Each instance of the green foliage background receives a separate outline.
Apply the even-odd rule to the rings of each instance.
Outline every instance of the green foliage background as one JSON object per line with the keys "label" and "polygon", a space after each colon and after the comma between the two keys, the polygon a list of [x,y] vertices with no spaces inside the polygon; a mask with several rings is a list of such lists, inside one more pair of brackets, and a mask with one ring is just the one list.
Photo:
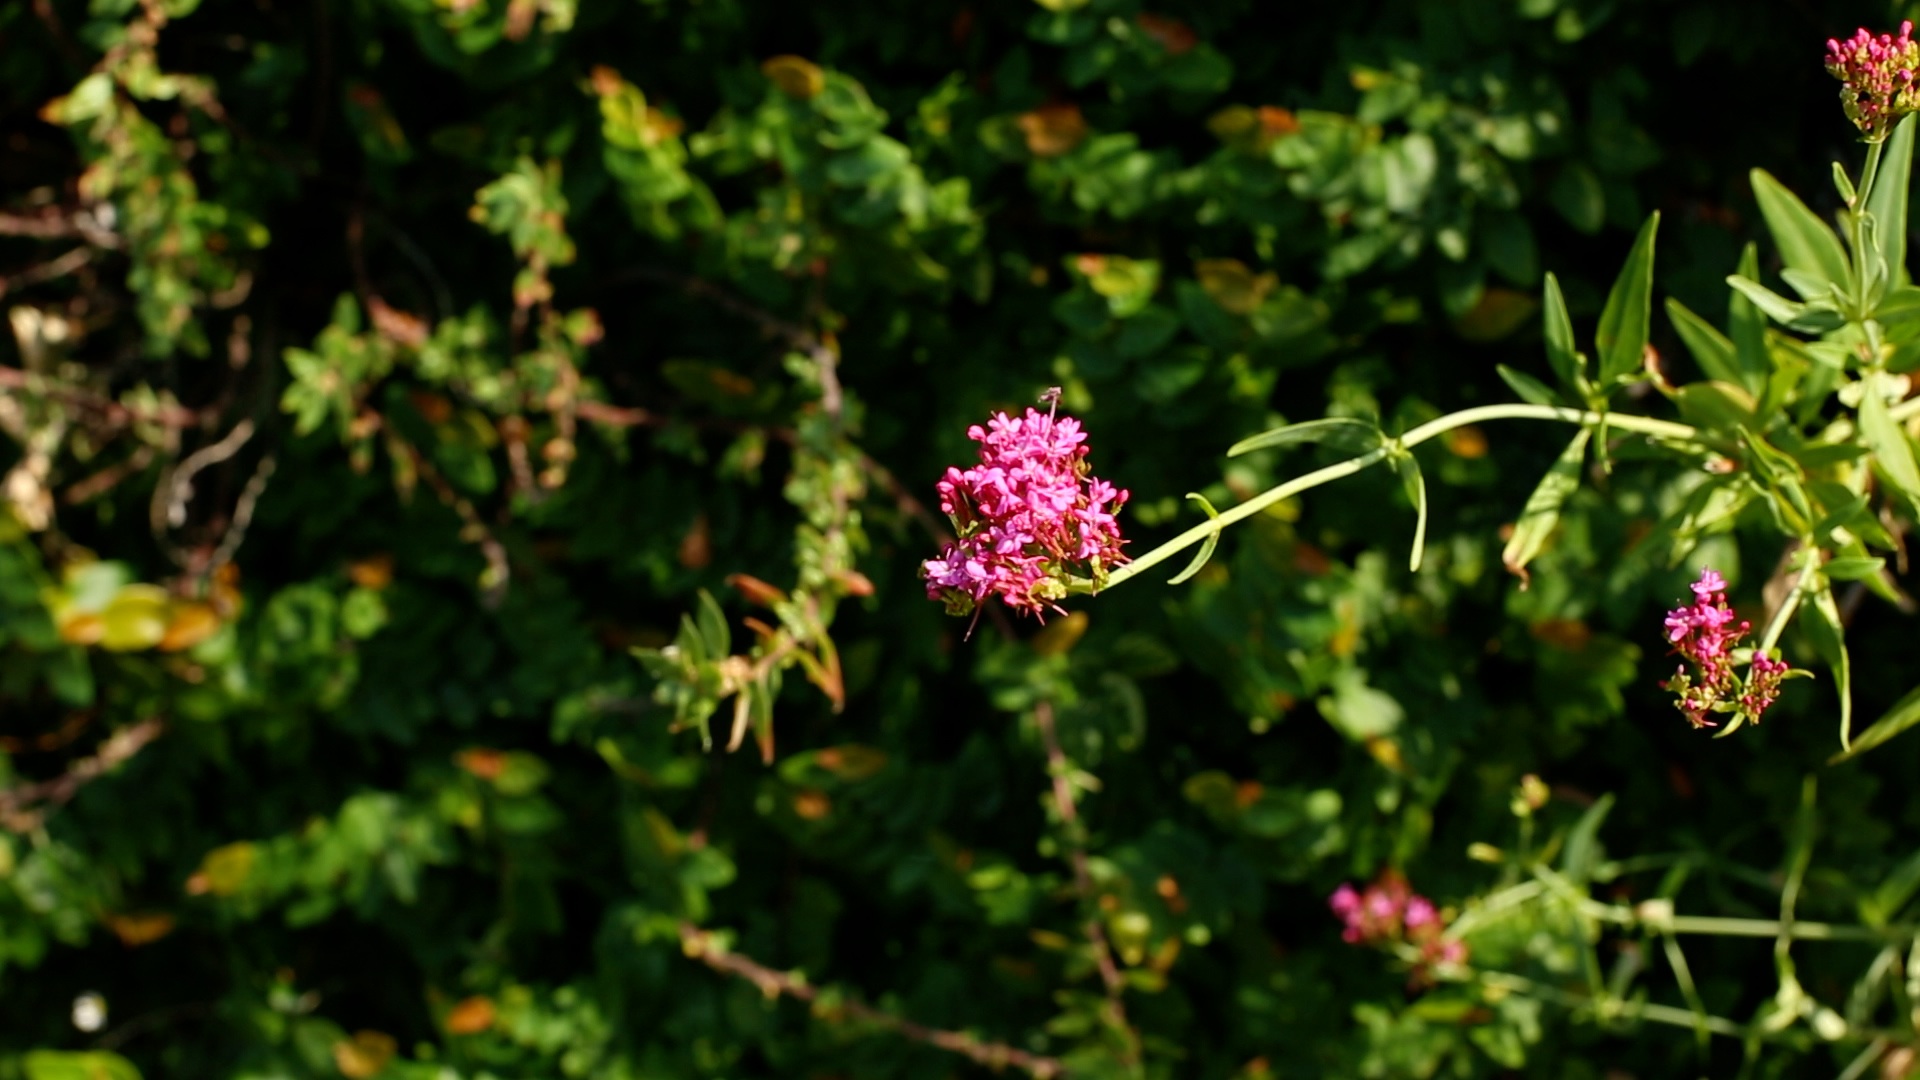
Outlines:
{"label": "green foliage background", "polygon": [[[1801,917],[1896,923],[1914,885],[1913,739],[1830,770],[1832,686],[1799,680],[1764,727],[1718,743],[1689,730],[1654,684],[1667,672],[1658,618],[1704,561],[1755,605],[1780,550],[1727,532],[1674,567],[1634,546],[1679,497],[1667,473],[1630,459],[1578,494],[1526,591],[1500,567],[1501,537],[1566,435],[1517,425],[1466,432],[1421,451],[1433,513],[1422,570],[1405,569],[1414,515],[1391,477],[1362,474],[1230,532],[1191,584],[1130,583],[1039,629],[947,619],[915,576],[936,547],[932,481],[971,452],[965,427],[1057,384],[1091,430],[1095,471],[1134,492],[1125,520],[1139,549],[1197,520],[1185,492],[1225,507],[1307,467],[1309,450],[1222,461],[1227,444],[1284,420],[1379,414],[1391,427],[1509,396],[1495,364],[1546,376],[1536,314],[1543,270],[1558,274],[1584,338],[1641,219],[1664,213],[1656,289],[1719,322],[1741,247],[1761,234],[1746,170],[1762,166],[1826,212],[1829,161],[1856,155],[1818,54],[1825,37],[1897,21],[1901,5],[1700,0],[1408,0],[1334,5],[1202,0],[1146,14],[1135,1],[333,0],[42,2],[0,7],[0,273],[14,337],[5,361],[10,515],[0,526],[0,1077],[123,1075],[117,1053],[152,1077],[895,1077],[987,1075],[985,1063],[837,1004],[850,1000],[1095,1077],[1801,1075],[1852,1060],[1805,1028],[1707,1039],[1594,1007],[1586,964],[1611,973],[1619,1001],[1684,1002],[1658,938],[1541,917],[1474,942],[1476,962],[1529,973],[1557,997],[1408,987],[1404,965],[1342,943],[1325,895],[1390,866],[1452,906],[1503,884],[1469,846],[1514,843],[1513,790],[1531,772],[1555,793],[1532,823],[1583,896],[1771,919],[1795,835],[1811,840]],[[1905,616],[1872,599],[1848,610],[1858,712],[1875,717],[1910,688]],[[1774,996],[1771,941],[1688,940],[1704,1007],[1745,1022]],[[806,663],[742,689],[688,658],[749,648],[754,616]],[[1797,949],[1799,983],[1838,1010],[1876,950],[1840,942]],[[705,711],[739,689],[750,737],[730,754],[731,700],[701,739]],[[728,577],[739,573],[789,594],[777,619]],[[1868,1025],[1910,1061],[1911,1015]],[[72,1002],[101,994],[106,1026],[76,1031]],[[1675,367],[1691,363],[1663,319],[1654,343]],[[806,981],[757,985],[729,956]]]}

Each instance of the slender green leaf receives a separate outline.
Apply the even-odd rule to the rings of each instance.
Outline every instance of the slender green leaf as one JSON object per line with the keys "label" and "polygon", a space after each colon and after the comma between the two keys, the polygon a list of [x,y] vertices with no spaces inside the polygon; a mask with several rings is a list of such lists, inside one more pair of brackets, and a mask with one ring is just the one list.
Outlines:
{"label": "slender green leaf", "polygon": [[119,1055],[104,1051],[74,1052],[36,1050],[27,1053],[21,1063],[26,1080],[141,1080],[141,1073],[132,1063]]}
{"label": "slender green leaf", "polygon": [[1594,801],[1570,829],[1561,855],[1560,872],[1576,885],[1586,885],[1599,861],[1602,851],[1598,838],[1599,830],[1615,804],[1615,796],[1608,792]]}
{"label": "slender green leaf", "polygon": [[1543,322],[1549,364],[1562,384],[1584,400],[1587,393],[1586,356],[1576,350],[1570,317],[1556,277],[1550,272],[1545,275]]}
{"label": "slender green leaf", "polygon": [[1672,297],[1665,301],[1666,311],[1678,335],[1708,378],[1744,386],[1746,382],[1737,358],[1734,343],[1709,323]]}
{"label": "slender green leaf", "polygon": [[1794,329],[1812,333],[1819,333],[1834,329],[1844,324],[1845,320],[1833,307],[1824,303],[1803,303],[1790,300],[1741,275],[1731,275],[1727,278],[1728,284],[1773,320]]}
{"label": "slender green leaf", "polygon": [[1292,424],[1253,436],[1234,444],[1226,453],[1230,458],[1257,450],[1284,447],[1310,443],[1324,443],[1337,450],[1364,452],[1378,447],[1384,438],[1376,424],[1351,418],[1334,417]]}
{"label": "slender green leaf", "polygon": [[1835,189],[1843,201],[1849,205],[1853,204],[1857,197],[1856,189],[1844,166],[1840,161],[1836,160],[1832,164],[1832,177]]}
{"label": "slender green leaf", "polygon": [[1419,570],[1422,562],[1428,519],[1428,502],[1422,473],[1416,459],[1409,453],[1394,457],[1393,465],[1401,480],[1408,498],[1417,511],[1416,529],[1409,561],[1409,570],[1414,573]]}
{"label": "slender green leaf", "polygon": [[1587,446],[1592,434],[1590,429],[1582,428],[1569,443],[1530,496],[1502,554],[1503,563],[1509,572],[1522,578],[1523,588],[1531,581],[1524,567],[1543,550],[1557,524],[1561,507],[1577,488]]}
{"label": "slender green leaf", "polygon": [[1885,144],[1872,191],[1867,194],[1866,209],[1874,221],[1874,244],[1892,276],[1894,284],[1898,284],[1905,270],[1909,192],[1915,136],[1915,119],[1910,115],[1898,123]]}
{"label": "slender green leaf", "polygon": [[1881,473],[1908,499],[1920,504],[1920,468],[1917,464],[1911,442],[1904,429],[1891,418],[1884,398],[1873,383],[1863,388],[1858,416],[1862,437],[1873,450],[1875,462]]}
{"label": "slender green leaf", "polygon": [[1916,687],[1904,696],[1854,740],[1849,748],[1832,758],[1829,763],[1837,763],[1859,755],[1880,745],[1910,728],[1920,723],[1920,687]]}
{"label": "slender green leaf", "polygon": [[1601,366],[1601,382],[1608,384],[1628,380],[1639,370],[1650,330],[1651,297],[1655,242],[1660,216],[1656,210],[1643,224],[1625,264],[1611,289],[1600,319],[1596,340]]}
{"label": "slender green leaf", "polygon": [[1531,404],[1546,406],[1555,406],[1561,404],[1556,398],[1551,389],[1534,377],[1501,364],[1496,366],[1496,371],[1503,381],[1524,401]]}
{"label": "slender green leaf", "polygon": [[1840,708],[1840,737],[1843,754],[1851,747],[1851,717],[1850,662],[1840,615],[1830,587],[1824,585],[1810,596],[1810,602],[1801,604],[1798,616],[1801,627],[1816,651],[1833,672]]}
{"label": "slender green leaf", "polygon": [[709,592],[703,589],[698,593],[698,631],[709,656],[715,658],[725,657],[731,652],[731,633],[725,614]]}
{"label": "slender green leaf", "polygon": [[1885,567],[1885,559],[1878,557],[1841,557],[1830,560],[1822,567],[1822,571],[1832,580],[1862,580],[1878,574]]}
{"label": "slender green leaf", "polygon": [[[1785,266],[1818,279],[1822,286],[1818,295],[1824,296],[1826,285],[1838,285],[1847,293],[1852,293],[1853,279],[1846,252],[1838,236],[1794,194],[1764,170],[1754,169],[1750,174],[1753,191]],[[1806,299],[1814,299],[1815,295],[1803,294]]]}
{"label": "slender green leaf", "polygon": [[[1772,368],[1768,355],[1765,336],[1766,320],[1753,301],[1742,293],[1734,291],[1730,297],[1728,313],[1729,336],[1733,344],[1740,377],[1737,381],[1755,394],[1765,393]],[[1744,248],[1737,269],[1738,275],[1748,280],[1757,281],[1759,276],[1757,246],[1749,242]]]}
{"label": "slender green leaf", "polygon": [[[1185,569],[1169,580],[1169,584],[1180,584],[1190,579],[1204,567],[1211,557],[1218,543],[1220,532],[1214,531],[1205,537],[1198,552]],[[1210,519],[1218,519],[1219,513],[1203,495],[1189,492],[1185,497],[1197,501]]]}

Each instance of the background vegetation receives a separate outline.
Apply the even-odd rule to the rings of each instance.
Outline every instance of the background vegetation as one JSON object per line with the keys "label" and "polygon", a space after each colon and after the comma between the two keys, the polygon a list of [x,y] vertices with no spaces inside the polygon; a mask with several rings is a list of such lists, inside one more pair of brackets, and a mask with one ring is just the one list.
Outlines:
{"label": "background vegetation", "polygon": [[[1763,727],[1717,743],[1690,729],[1655,684],[1669,671],[1659,618],[1704,561],[1757,610],[1779,542],[1726,531],[1674,566],[1638,544],[1677,498],[1670,475],[1627,459],[1576,495],[1526,589],[1500,566],[1501,538],[1566,435],[1522,425],[1464,429],[1420,451],[1433,508],[1423,569],[1405,567],[1414,514],[1391,476],[1364,474],[1261,515],[1187,585],[1134,581],[1044,626],[947,619],[916,577],[943,532],[931,484],[970,452],[964,429],[1055,384],[1091,431],[1096,471],[1133,491],[1125,522],[1139,549],[1198,520],[1186,491],[1225,507],[1309,466],[1310,450],[1222,461],[1229,443],[1286,419],[1378,414],[1392,427],[1509,396],[1496,364],[1547,377],[1537,316],[1543,271],[1557,273],[1584,339],[1643,217],[1663,212],[1655,289],[1720,322],[1727,275],[1761,230],[1746,170],[1760,165],[1827,212],[1829,162],[1858,156],[1819,56],[1825,38],[1893,22],[1919,5],[1728,0],[1406,0],[1345,4],[836,0],[37,1],[0,6],[0,294],[12,329],[0,378],[6,468],[0,558],[0,1076],[365,1077],[1094,1077],[1780,1075],[1906,1071],[1916,1046],[1904,950],[1868,939],[1796,945],[1798,981],[1848,1035],[1775,1020],[1781,958],[1763,937],[1680,938],[1594,915],[1661,900],[1699,916],[1803,918],[1896,927],[1916,882],[1915,738],[1834,767],[1831,683],[1797,680]],[[1390,869],[1454,910],[1515,883],[1511,850],[1538,854],[1568,892],[1470,939],[1474,962],[1522,981],[1411,985],[1406,962],[1342,942],[1327,894]],[[1876,717],[1910,688],[1908,617],[1856,589],[1845,596],[1857,712]],[[1692,363],[1662,318],[1653,343],[1677,370]]]}

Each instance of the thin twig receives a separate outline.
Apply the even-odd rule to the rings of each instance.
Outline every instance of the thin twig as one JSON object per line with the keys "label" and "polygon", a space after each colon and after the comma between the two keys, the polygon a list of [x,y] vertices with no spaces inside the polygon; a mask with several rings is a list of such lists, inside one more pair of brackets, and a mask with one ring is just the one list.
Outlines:
{"label": "thin twig", "polygon": [[146,422],[172,428],[187,428],[199,426],[204,418],[200,413],[183,407],[162,405],[150,408],[132,409],[103,395],[40,374],[0,365],[0,391],[11,390],[58,399],[81,409],[99,414],[114,425],[124,425],[136,422]]}
{"label": "thin twig", "polygon": [[30,832],[42,823],[48,811],[71,800],[83,786],[133,757],[162,733],[164,726],[158,718],[149,718],[116,731],[106,739],[95,753],[74,763],[66,772],[49,780],[26,784],[0,791],[0,826],[16,833]]}
{"label": "thin twig", "polygon": [[932,1028],[837,994],[824,1001],[820,990],[793,974],[772,969],[746,956],[728,951],[714,933],[684,922],[678,929],[685,954],[724,974],[746,979],[770,999],[786,996],[814,1006],[814,1015],[829,1021],[849,1019],[865,1022],[903,1037],[963,1056],[976,1064],[996,1070],[1012,1067],[1040,1080],[1066,1076],[1066,1070],[1060,1059],[1032,1053],[1003,1043],[987,1041],[964,1031]]}
{"label": "thin twig", "polygon": [[1116,962],[1099,915],[1082,825],[1079,819],[1071,782],[1071,765],[1060,746],[1051,702],[1042,700],[1035,707],[1034,716],[1045,750],[1053,800],[1060,819],[1078,898],[1088,913],[1084,926],[1116,1025],[1131,1034],[1123,999],[1125,982]]}
{"label": "thin twig", "polygon": [[95,256],[95,248],[83,246],[75,248],[56,258],[40,263],[17,272],[10,277],[0,278],[0,298],[12,292],[66,276],[77,271]]}

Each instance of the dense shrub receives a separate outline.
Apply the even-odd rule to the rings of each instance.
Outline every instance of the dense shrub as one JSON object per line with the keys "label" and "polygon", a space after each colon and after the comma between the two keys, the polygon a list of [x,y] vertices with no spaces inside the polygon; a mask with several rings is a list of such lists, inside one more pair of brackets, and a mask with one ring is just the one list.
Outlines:
{"label": "dense shrub", "polygon": [[[1910,690],[1905,553],[1895,553],[1913,516],[1897,412],[1851,475],[1856,509],[1816,485],[1866,448],[1807,465],[1823,525],[1884,541],[1782,636],[1787,684],[1764,724],[1712,741],[1659,686],[1672,666],[1662,618],[1703,565],[1730,579],[1736,608],[1756,624],[1813,578],[1819,548],[1780,543],[1787,472],[1763,446],[1708,460],[1762,479],[1749,500],[1621,428],[1561,467],[1559,516],[1518,521],[1570,433],[1547,425],[1463,426],[1416,450],[1423,559],[1408,489],[1387,469],[1278,502],[1225,534],[1212,561],[1179,586],[1177,559],[1040,625],[989,605],[976,621],[928,602],[920,564],[946,540],[934,484],[993,410],[1020,410],[1058,386],[1101,475],[1131,491],[1122,519],[1135,553],[1316,465],[1348,457],[1337,445],[1223,454],[1283,422],[1343,417],[1397,434],[1452,410],[1558,392],[1552,297],[1611,363],[1603,314],[1621,265],[1653,260],[1655,360],[1632,347],[1611,407],[1734,431],[1722,397],[1669,402],[1663,390],[1713,377],[1723,325],[1766,358],[1736,413],[1763,433],[1844,422],[1904,393],[1920,344],[1896,332],[1855,384],[1842,331],[1800,312],[1794,338],[1729,298],[1727,274],[1777,287],[1800,250],[1768,235],[1749,168],[1762,167],[1822,216],[1844,209],[1829,167],[1860,158],[1819,47],[1861,23],[1897,21],[1907,4],[1753,4],[1744,0],[1392,0],[1351,6],[1200,0],[1146,12],[1136,0],[37,0],[0,7],[0,1077],[1903,1075],[1916,1054],[1913,895],[1919,737],[1839,762],[1840,663],[1858,731]],[[1767,370],[1833,371],[1767,398]]]}

